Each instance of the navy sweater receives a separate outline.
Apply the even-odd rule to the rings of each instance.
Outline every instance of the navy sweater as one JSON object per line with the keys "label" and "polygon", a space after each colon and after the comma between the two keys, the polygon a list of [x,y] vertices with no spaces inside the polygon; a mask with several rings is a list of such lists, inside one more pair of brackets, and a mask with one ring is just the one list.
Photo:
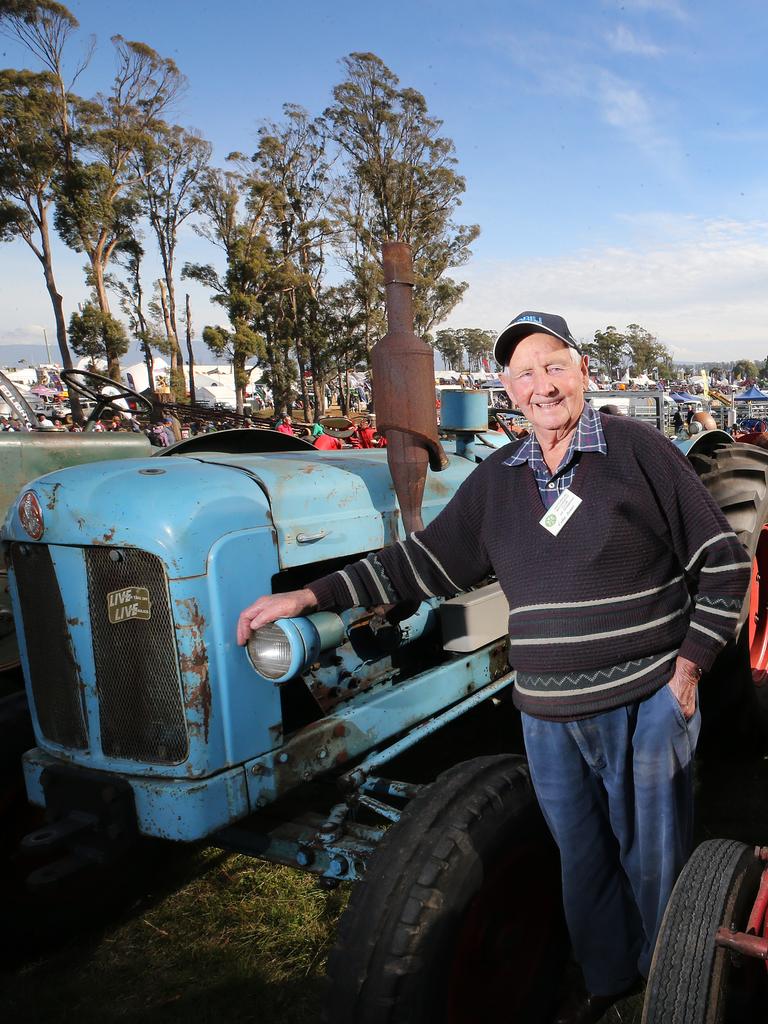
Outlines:
{"label": "navy sweater", "polygon": [[558,720],[579,719],[650,695],[671,677],[677,653],[708,670],[725,643],[733,637],[750,575],[749,559],[726,520],[681,452],[655,429],[625,417],[601,416],[609,453],[583,453],[571,489],[583,501],[556,537],[539,525],[545,510],[529,465],[504,466],[514,448],[505,446],[476,468],[442,512],[421,532],[309,585],[321,608],[367,606],[404,599],[454,595],[496,575],[509,603],[510,665],[516,670],[515,703],[536,717]]}

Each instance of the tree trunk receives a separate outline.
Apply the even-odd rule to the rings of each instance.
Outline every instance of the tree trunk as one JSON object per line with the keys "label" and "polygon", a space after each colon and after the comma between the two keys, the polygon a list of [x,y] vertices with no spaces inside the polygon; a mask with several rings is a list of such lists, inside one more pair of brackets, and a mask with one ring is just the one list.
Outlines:
{"label": "tree trunk", "polygon": [[174,329],[166,282],[161,277],[157,282],[170,359],[170,371],[169,375],[171,391],[176,401],[184,401],[186,397],[186,383],[184,377],[183,360]]}
{"label": "tree trunk", "polygon": [[167,288],[164,279],[158,279],[157,283],[160,299],[162,313],[169,351],[171,374],[178,368],[178,349],[176,344],[171,321],[168,300]]}
{"label": "tree trunk", "polygon": [[244,397],[246,373],[245,369],[246,355],[236,352],[233,355],[233,367],[235,384],[236,400],[236,412],[242,416],[244,409]]}
{"label": "tree trunk", "polygon": [[[172,369],[179,368],[183,373],[183,358],[180,345],[176,311],[174,273],[175,228],[173,237],[169,239],[160,224],[153,222],[158,240],[163,270],[163,277],[167,292],[167,304],[163,309],[167,338],[172,354]],[[176,361],[174,365],[174,354]]]}
{"label": "tree trunk", "polygon": [[300,385],[302,406],[304,415],[305,422],[311,422],[311,408],[307,389],[305,373],[306,368],[298,347],[296,356],[299,372]]}
{"label": "tree trunk", "polygon": [[147,370],[148,388],[151,394],[155,397],[154,370],[153,355],[147,339],[149,335],[146,320],[143,313],[143,292],[140,273],[140,265],[138,260],[135,265],[134,276],[134,284],[136,295],[136,313],[141,334],[141,345]]}
{"label": "tree trunk", "polygon": [[97,300],[98,307],[102,313],[110,315],[111,313],[104,277],[104,269],[97,252],[90,256],[90,262],[92,271],[93,285]]}
{"label": "tree trunk", "polygon": [[[90,256],[90,262],[92,270],[93,285],[100,311],[104,314],[111,315],[104,277],[104,267],[101,262],[98,251],[94,251]],[[107,375],[117,383],[121,383],[121,371],[119,359],[119,355],[110,347],[105,339],[104,343],[107,365]]]}
{"label": "tree trunk", "polygon": [[342,371],[339,369],[338,373],[339,395],[339,405],[342,415],[346,416],[348,408],[344,387],[342,375]]}
{"label": "tree trunk", "polygon": [[[63,297],[58,291],[54,277],[52,256],[46,209],[42,205],[39,209],[39,229],[42,245],[42,255],[41,262],[43,269],[46,286],[51,302],[55,320],[57,341],[63,367],[67,369],[73,369],[73,361],[68,347],[66,322],[63,307]],[[70,407],[73,418],[82,418],[82,411],[79,396],[72,392],[69,396]]]}
{"label": "tree trunk", "polygon": [[185,294],[185,301],[186,331],[186,343],[188,355],[190,401],[193,403],[196,401],[196,396],[194,378],[194,357],[192,345],[192,327],[190,298],[189,294]]}
{"label": "tree trunk", "polygon": [[322,417],[326,412],[325,391],[325,381],[321,379],[314,357],[314,353],[310,350],[310,367],[312,375],[312,388],[315,401],[314,414],[314,420],[316,421]]}

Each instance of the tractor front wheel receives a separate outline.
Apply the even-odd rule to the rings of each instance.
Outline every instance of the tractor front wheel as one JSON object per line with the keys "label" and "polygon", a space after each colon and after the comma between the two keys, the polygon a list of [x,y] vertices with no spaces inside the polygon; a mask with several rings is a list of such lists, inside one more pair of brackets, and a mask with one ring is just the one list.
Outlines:
{"label": "tractor front wheel", "polygon": [[367,869],[365,879],[356,887],[341,923],[337,942],[329,960],[329,988],[325,1019],[331,1024],[532,1024],[547,1020],[567,945],[560,901],[559,859],[535,801],[525,760],[512,754],[473,759],[451,768],[407,805],[399,821],[387,831]]}

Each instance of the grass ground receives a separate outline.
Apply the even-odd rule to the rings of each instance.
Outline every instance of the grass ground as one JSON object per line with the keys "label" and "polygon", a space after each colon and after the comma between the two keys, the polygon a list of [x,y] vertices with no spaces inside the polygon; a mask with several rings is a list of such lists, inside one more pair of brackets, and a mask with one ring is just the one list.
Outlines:
{"label": "grass ground", "polygon": [[[8,913],[8,897],[0,898],[6,949],[2,961],[6,972],[0,979],[0,1020],[9,1024],[118,1024],[159,1021],[192,1024],[257,1021],[262,1024],[315,1024],[320,1018],[325,961],[348,893],[343,889],[321,891],[310,876],[209,848],[186,850],[166,847],[139,867],[108,877],[107,889],[97,884],[84,894],[72,891],[53,907],[43,899],[35,906],[19,905],[19,914]],[[698,839],[724,835],[751,843],[767,841],[768,761],[759,758],[700,766]],[[610,1009],[602,1024],[640,1024],[642,999],[636,996]]]}
{"label": "grass ground", "polygon": [[[318,1020],[325,960],[346,895],[343,890],[321,891],[308,875],[206,848],[165,867],[159,891],[145,883],[129,906],[102,927],[93,928],[69,942],[63,933],[46,954],[30,957],[5,979],[0,1006],[0,1019],[17,1024],[34,1024],[76,1021],[80,1024],[151,1021],[183,1022],[275,1022],[299,1024]],[[180,883],[177,891],[165,892],[169,884]]]}

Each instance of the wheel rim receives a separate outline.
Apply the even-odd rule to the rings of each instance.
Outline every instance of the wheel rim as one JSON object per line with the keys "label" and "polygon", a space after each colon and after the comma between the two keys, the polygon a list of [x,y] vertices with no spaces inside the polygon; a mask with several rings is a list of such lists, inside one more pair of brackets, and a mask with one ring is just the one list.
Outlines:
{"label": "wheel rim", "polygon": [[768,683],[768,525],[763,525],[760,533],[753,563],[749,595],[749,615],[748,619],[750,659],[753,681],[756,686],[762,686]]}
{"label": "wheel rim", "polygon": [[547,979],[548,988],[543,990],[541,969],[556,958],[552,947],[564,936],[559,883],[559,863],[554,849],[532,843],[525,846],[517,845],[508,853],[499,858],[487,874],[458,927],[458,933],[449,967],[446,1024],[483,1024],[496,1020],[510,1022],[527,1020],[531,1008],[552,995],[552,979]]}

